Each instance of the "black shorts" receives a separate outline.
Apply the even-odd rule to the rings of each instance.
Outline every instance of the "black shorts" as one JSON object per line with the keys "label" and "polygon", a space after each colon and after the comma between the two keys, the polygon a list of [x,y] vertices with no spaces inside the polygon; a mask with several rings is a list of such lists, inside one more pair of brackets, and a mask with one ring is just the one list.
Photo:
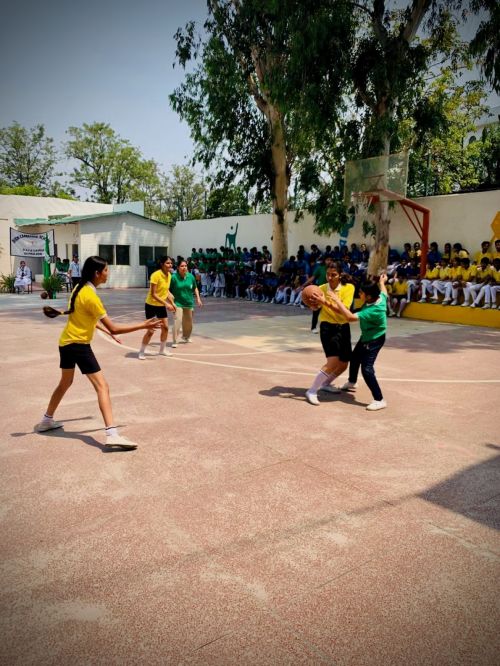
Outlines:
{"label": "black shorts", "polygon": [[349,362],[351,355],[351,334],[349,324],[335,324],[323,321],[320,325],[320,338],[326,357],[337,357],[344,362]]}
{"label": "black shorts", "polygon": [[167,318],[167,310],[165,306],[155,306],[145,303],[145,313],[146,319],[150,319],[154,318],[163,319]]}
{"label": "black shorts", "polygon": [[101,369],[89,344],[72,343],[71,344],[59,347],[60,359],[60,369],[74,369],[76,364],[78,366],[82,374],[92,374],[100,371]]}

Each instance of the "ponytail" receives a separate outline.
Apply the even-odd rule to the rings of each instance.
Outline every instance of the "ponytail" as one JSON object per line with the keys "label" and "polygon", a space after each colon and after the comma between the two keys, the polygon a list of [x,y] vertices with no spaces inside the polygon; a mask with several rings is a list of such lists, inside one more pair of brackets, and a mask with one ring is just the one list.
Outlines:
{"label": "ponytail", "polygon": [[76,298],[81,289],[89,282],[92,282],[96,272],[102,272],[107,264],[106,260],[98,256],[92,256],[87,258],[83,266],[80,281],[72,293],[70,303],[69,309],[60,314],[70,314],[74,312]]}

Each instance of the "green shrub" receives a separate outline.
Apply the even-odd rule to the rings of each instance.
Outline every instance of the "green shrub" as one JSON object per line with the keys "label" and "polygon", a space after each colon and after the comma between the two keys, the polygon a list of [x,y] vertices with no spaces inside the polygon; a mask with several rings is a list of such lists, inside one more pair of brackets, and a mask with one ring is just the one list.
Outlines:
{"label": "green shrub", "polygon": [[14,293],[14,287],[16,276],[13,274],[8,275],[0,274],[0,292],[5,293]]}
{"label": "green shrub", "polygon": [[44,290],[51,296],[58,292],[62,291],[64,284],[64,279],[57,275],[51,275],[42,279],[42,289]]}

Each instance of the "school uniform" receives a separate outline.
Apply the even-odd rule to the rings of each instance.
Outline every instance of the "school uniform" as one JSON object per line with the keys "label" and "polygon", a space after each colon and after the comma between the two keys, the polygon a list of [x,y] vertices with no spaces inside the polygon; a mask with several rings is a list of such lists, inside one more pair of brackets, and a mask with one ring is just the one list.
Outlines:
{"label": "school uniform", "polygon": [[[345,317],[340,312],[335,312],[324,306],[320,310],[319,318],[320,330],[320,337],[324,352],[326,357],[338,357],[340,361],[347,362],[350,360],[351,352],[351,339],[350,326]],[[355,286],[351,284],[339,285],[333,291],[338,297],[347,309],[351,308],[354,298]],[[327,300],[332,291],[327,283],[319,286]]]}
{"label": "school uniform", "polygon": [[74,369],[77,364],[82,374],[92,374],[100,371],[100,367],[90,346],[97,322],[107,315],[106,311],[92,283],[89,282],[80,289],[75,299],[74,311],[70,313],[65,327],[61,334],[59,341],[60,369]]}
{"label": "school uniform", "polygon": [[163,319],[167,318],[167,311],[165,306],[160,303],[152,296],[151,285],[156,285],[156,295],[162,300],[166,300],[169,292],[171,280],[171,273],[166,274],[160,269],[152,273],[150,280],[150,287],[145,302],[145,311],[146,319],[151,319],[155,317],[159,319]]}
{"label": "school uniform", "polygon": [[433,281],[439,277],[439,268],[436,267],[432,269],[427,269],[423,279],[421,281],[421,285],[422,289],[420,302],[425,302],[426,298],[426,290],[431,294],[432,285]]}
{"label": "school uniform", "polygon": [[433,292],[433,300],[438,300],[438,293],[445,294],[450,274],[448,267],[439,267],[438,272],[438,279],[433,280],[432,284]]}

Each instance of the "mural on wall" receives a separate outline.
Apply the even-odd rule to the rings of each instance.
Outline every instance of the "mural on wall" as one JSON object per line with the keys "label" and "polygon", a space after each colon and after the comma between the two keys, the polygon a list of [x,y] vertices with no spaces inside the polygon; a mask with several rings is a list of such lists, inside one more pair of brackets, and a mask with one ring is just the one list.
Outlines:
{"label": "mural on wall", "polygon": [[347,246],[347,239],[349,234],[349,230],[354,226],[356,218],[354,213],[348,219],[347,223],[343,226],[339,233],[340,238],[339,239],[339,246],[341,250]]}
{"label": "mural on wall", "polygon": [[[229,233],[231,232],[226,233],[225,241],[225,245],[224,246],[230,249],[233,249],[236,253],[236,240],[239,222],[238,224],[237,222],[235,230],[233,233]],[[232,231],[233,227],[233,226],[229,227]]]}

